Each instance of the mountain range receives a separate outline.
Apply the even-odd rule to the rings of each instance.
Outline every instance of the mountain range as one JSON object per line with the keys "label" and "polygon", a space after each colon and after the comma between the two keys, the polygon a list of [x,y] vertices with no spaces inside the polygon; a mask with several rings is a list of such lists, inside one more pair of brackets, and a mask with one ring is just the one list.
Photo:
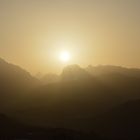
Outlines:
{"label": "mountain range", "polygon": [[[96,66],[98,67],[89,66],[86,68],[82,68],[77,65],[72,65],[65,67],[60,75],[56,75],[52,74],[46,75],[42,78],[38,79],[34,77],[29,73],[25,70],[15,65],[9,63],[2,59],[0,59],[0,112],[9,118],[13,118],[17,121],[30,126],[36,126],[46,128],[62,128],[66,130],[71,130],[84,132],[89,133],[95,133],[99,136],[105,139],[117,140],[118,139],[131,139],[135,140],[140,138],[138,131],[139,123],[139,118],[140,110],[139,112],[140,98],[140,69],[119,67],[120,66]],[[2,120],[1,116],[0,120]]]}

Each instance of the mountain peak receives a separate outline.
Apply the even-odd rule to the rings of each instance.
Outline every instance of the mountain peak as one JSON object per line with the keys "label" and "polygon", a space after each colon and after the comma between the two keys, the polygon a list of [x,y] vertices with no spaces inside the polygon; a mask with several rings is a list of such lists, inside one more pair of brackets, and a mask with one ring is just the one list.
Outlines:
{"label": "mountain peak", "polygon": [[0,63],[6,63],[6,61],[0,57]]}
{"label": "mountain peak", "polygon": [[90,74],[83,69],[78,65],[74,64],[75,65],[70,65],[64,68],[62,74],[61,73],[62,80],[74,80],[87,79],[91,77]]}
{"label": "mountain peak", "polygon": [[[12,64],[8,62],[3,59],[0,58],[0,77],[1,81],[0,79],[1,86],[7,85],[7,87],[10,86],[8,87],[12,87],[12,89],[16,88],[19,87],[17,88],[24,87],[29,87],[33,85],[37,85],[38,84],[38,80],[30,75],[30,73],[16,65]],[[6,90],[8,90],[8,88],[4,88],[3,91]]]}

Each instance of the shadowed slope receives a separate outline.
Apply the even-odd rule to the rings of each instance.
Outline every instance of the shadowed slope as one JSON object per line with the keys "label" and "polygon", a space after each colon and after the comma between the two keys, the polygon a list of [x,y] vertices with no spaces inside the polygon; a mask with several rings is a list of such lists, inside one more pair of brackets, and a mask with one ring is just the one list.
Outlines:
{"label": "shadowed slope", "polygon": [[8,63],[2,59],[0,59],[0,109],[4,108],[2,109],[5,111],[6,111],[5,107],[11,108],[13,103],[14,104],[15,104],[16,107],[16,102],[20,102],[24,96],[25,96],[35,87],[39,86],[39,81],[33,77],[27,72],[18,66]]}
{"label": "shadowed slope", "polygon": [[95,131],[96,131],[101,135],[106,137],[112,140],[124,139],[131,140],[136,140],[140,139],[140,135],[139,131],[140,125],[140,100],[135,100],[137,101],[131,101],[121,105],[115,108],[99,117],[95,120]]}

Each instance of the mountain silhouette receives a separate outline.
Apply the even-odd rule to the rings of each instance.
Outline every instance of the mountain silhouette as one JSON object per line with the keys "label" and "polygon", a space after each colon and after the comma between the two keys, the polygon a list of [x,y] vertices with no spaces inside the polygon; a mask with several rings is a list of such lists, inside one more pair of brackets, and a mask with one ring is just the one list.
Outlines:
{"label": "mountain silhouette", "polygon": [[40,82],[41,80],[42,84],[46,84],[55,83],[60,81],[60,76],[56,74],[52,74],[50,73],[48,74],[47,74],[41,78],[40,77]]}
{"label": "mountain silhouette", "polygon": [[79,66],[75,64],[76,65],[70,65],[64,68],[62,73],[61,76],[62,80],[66,81],[79,80],[85,80],[91,78],[91,75]]}
{"label": "mountain silhouette", "polygon": [[119,66],[105,65],[95,66],[97,67],[89,65],[86,69],[87,72],[94,76],[107,76],[111,75],[110,76],[114,74],[114,75],[117,74],[118,74],[131,77],[140,78],[140,69],[132,68],[127,68]]}
{"label": "mountain silhouette", "polygon": [[26,87],[27,89],[28,85],[30,87],[38,82],[38,80],[34,78],[34,77],[29,74],[31,73],[29,73],[18,66],[11,64],[7,62],[2,59],[0,59],[0,83],[1,83],[0,85],[7,86],[12,86],[10,87],[14,86],[12,87],[16,86],[17,88],[20,87],[18,88],[23,87],[23,88]]}
{"label": "mountain silhouette", "polygon": [[[63,128],[67,131],[73,130],[77,132],[82,131],[90,133],[90,134],[95,132],[102,137],[111,139],[115,139],[115,135],[119,134],[116,139],[126,138],[127,135],[131,140],[132,138],[129,134],[131,134],[135,139],[134,134],[139,137],[138,133],[139,117],[138,106],[139,108],[140,90],[139,86],[140,84],[140,69],[130,69],[121,67],[113,66],[100,66],[96,67],[90,66],[84,69],[77,65],[71,65],[64,68],[63,72],[59,76],[53,75],[46,75],[42,81],[42,79],[38,80],[32,76],[27,72],[23,69],[18,66],[8,63],[2,59],[0,59],[0,112],[9,116],[9,117],[19,121],[23,124],[44,127],[46,132],[46,128],[54,128],[52,131],[56,128],[57,129]],[[24,125],[19,124],[20,128],[24,128]],[[125,134],[121,137],[118,137],[121,133]],[[124,119],[129,115],[128,121]],[[131,127],[134,128],[135,133],[133,133]],[[136,115],[131,117],[131,114],[136,114]],[[136,102],[132,102],[132,100],[137,100]],[[130,130],[132,133],[127,134]],[[133,112],[136,108],[137,112]],[[118,130],[122,128],[122,132]],[[4,119],[0,117],[1,121]],[[113,113],[116,116],[112,116]],[[41,82],[44,80],[46,82]],[[5,119],[8,122],[7,118]],[[128,124],[128,128],[126,127]],[[41,131],[45,131],[41,129]]]}
{"label": "mountain silhouette", "polygon": [[26,71],[18,66],[11,64],[7,62],[2,59],[0,59],[0,109],[3,109],[3,111],[6,111],[6,108],[4,107],[8,107],[9,109],[10,105],[12,108],[11,104],[15,104],[16,107],[16,103],[21,101],[24,96],[29,92],[40,84],[38,80],[32,76]]}

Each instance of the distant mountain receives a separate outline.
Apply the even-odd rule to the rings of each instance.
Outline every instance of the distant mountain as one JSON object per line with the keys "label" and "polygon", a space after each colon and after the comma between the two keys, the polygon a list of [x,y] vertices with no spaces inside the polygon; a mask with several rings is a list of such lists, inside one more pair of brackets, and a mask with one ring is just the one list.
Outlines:
{"label": "distant mountain", "polygon": [[132,68],[127,68],[119,66],[103,65],[97,66],[95,67],[90,65],[86,68],[82,68],[78,65],[70,65],[66,67],[63,70],[62,74],[60,75],[62,80],[66,81],[79,80],[84,80],[88,79],[95,78],[104,82],[108,82],[110,80],[121,80],[126,78],[135,79],[140,79],[140,69]]}
{"label": "distant mountain", "polygon": [[85,80],[91,78],[91,75],[79,66],[77,65],[70,65],[64,68],[62,73],[61,76],[62,80],[66,81],[77,80]]}
{"label": "distant mountain", "polygon": [[[27,113],[26,116],[32,117],[32,123],[41,124],[39,125],[47,126],[47,125],[51,126],[69,128],[73,129],[74,128],[85,130],[92,130],[94,127],[94,119],[101,114],[102,114],[119,105],[128,101],[136,99],[140,99],[140,87],[139,89],[140,82],[140,78],[135,77],[120,73],[120,69],[115,72],[109,73],[102,76],[93,76],[83,69],[76,65],[72,65],[65,68],[62,73],[62,78],[59,82],[41,86],[33,92],[32,106],[28,106],[28,110],[23,110]],[[21,118],[24,116],[19,114]],[[128,71],[132,71],[129,68]],[[35,107],[33,107],[34,103]],[[126,70],[128,69],[123,68]]]}
{"label": "distant mountain", "polygon": [[59,82],[61,81],[86,80],[94,78],[96,78],[104,82],[110,81],[114,79],[114,80],[127,78],[133,78],[140,79],[140,69],[136,69],[132,68],[131,69],[118,66],[104,65],[97,66],[95,67],[90,65],[86,68],[82,68],[78,65],[74,64],[76,65],[69,65],[64,68],[61,74],[62,75],[52,74],[46,74],[45,76],[41,76],[40,77],[40,73],[38,73],[39,76],[37,76],[38,78],[42,83],[43,84],[47,84]]}
{"label": "distant mountain", "polygon": [[39,72],[34,76],[38,79],[41,79],[44,75],[40,72]]}
{"label": "distant mountain", "polygon": [[52,73],[46,74],[47,75],[40,77],[42,78],[39,78],[42,83],[43,84],[47,84],[54,83],[62,81],[66,81],[64,82],[68,81],[85,80],[93,77],[85,70],[79,66],[75,64],[76,65],[70,65],[65,67],[60,75],[54,74],[50,74]]}
{"label": "distant mountain", "polygon": [[89,65],[86,69],[87,72],[94,76],[109,76],[117,74],[116,75],[118,74],[131,77],[140,78],[140,69],[132,68],[127,68],[119,66],[105,65],[96,66],[96,67]]}
{"label": "distant mountain", "polygon": [[[1,59],[0,60],[0,110],[2,113],[5,112],[9,115],[25,123],[34,125],[38,126],[58,128],[64,128],[70,130],[81,130],[90,132],[94,132],[97,127],[97,132],[104,136],[109,137],[106,135],[109,131],[105,131],[104,134],[104,130],[108,125],[108,129],[112,134],[117,134],[110,129],[114,127],[108,122],[112,119],[112,124],[119,118],[112,118],[112,112],[113,108],[118,108],[119,112],[114,115],[117,116],[117,114],[121,114],[125,117],[125,114],[121,113],[127,110],[126,105],[123,105],[126,102],[138,99],[140,100],[140,69],[129,69],[121,67],[111,66],[101,66],[97,67],[89,66],[88,68],[84,69],[77,65],[72,65],[65,67],[61,75],[60,76],[54,75],[46,75],[44,79],[38,80],[30,75],[29,73],[17,66],[8,63]],[[114,126],[116,126],[116,130],[120,128],[121,124],[118,123],[119,127],[114,123]],[[138,111],[137,104],[135,107],[132,105],[132,110],[137,109]],[[120,108],[124,106],[124,108],[122,112]],[[130,105],[128,111],[132,111]],[[99,118],[99,121],[96,119]]]}
{"label": "distant mountain", "polygon": [[[21,101],[23,97],[27,95],[32,89],[40,85],[38,80],[33,77],[27,72],[18,66],[11,64],[2,59],[0,59],[0,109],[4,108],[7,106],[8,108],[11,107],[11,103],[16,105],[16,103]],[[5,110],[7,109],[3,109]]]}
{"label": "distant mountain", "polygon": [[12,86],[10,87],[14,86],[19,87],[21,86],[22,87],[26,86],[24,87],[30,87],[31,85],[35,85],[38,81],[38,80],[31,76],[30,73],[29,73],[23,69],[18,66],[11,64],[7,62],[2,59],[0,59],[0,84],[4,85],[5,86]]}
{"label": "distant mountain", "polygon": [[103,114],[95,120],[95,131],[99,132],[97,133],[109,139],[114,140],[124,140],[122,139],[129,140],[136,140],[140,139],[140,135],[139,131],[140,125],[140,100],[136,100],[134,101],[130,101],[126,103],[119,105],[121,106],[116,107],[113,109]]}
{"label": "distant mountain", "polygon": [[55,83],[60,81],[60,76],[56,74],[50,74],[52,73],[48,74],[47,74],[41,78],[40,77],[40,82],[41,80],[42,84],[46,84]]}

